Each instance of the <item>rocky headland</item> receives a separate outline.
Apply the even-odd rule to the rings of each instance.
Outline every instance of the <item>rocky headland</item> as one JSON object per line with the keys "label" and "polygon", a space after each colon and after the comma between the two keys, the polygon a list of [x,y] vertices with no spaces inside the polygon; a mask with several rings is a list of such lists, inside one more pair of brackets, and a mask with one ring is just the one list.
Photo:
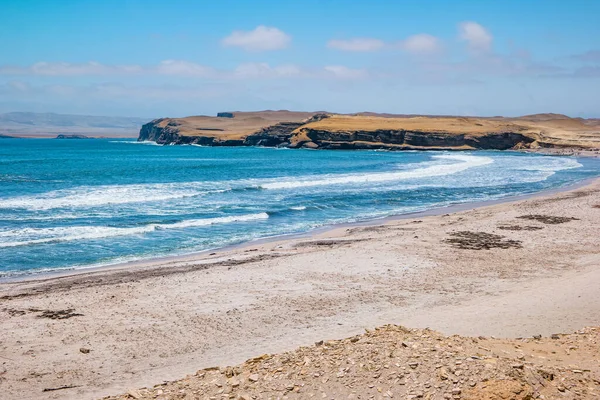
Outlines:
{"label": "rocky headland", "polygon": [[600,148],[600,122],[596,120],[587,120],[556,114],[539,114],[515,118],[494,117],[490,118],[427,116],[413,116],[365,113],[350,115],[331,114],[322,112],[310,113],[281,111],[219,113],[219,117],[200,116],[181,118],[159,118],[142,126],[138,141],[154,141],[160,144],[193,144],[209,146],[255,146],[324,149],[377,149],[400,150],[458,150],[491,149],[499,150],[514,149],[564,148],[589,149]]}
{"label": "rocky headland", "polygon": [[84,135],[74,134],[60,134],[56,136],[56,139],[92,139],[89,137]]}

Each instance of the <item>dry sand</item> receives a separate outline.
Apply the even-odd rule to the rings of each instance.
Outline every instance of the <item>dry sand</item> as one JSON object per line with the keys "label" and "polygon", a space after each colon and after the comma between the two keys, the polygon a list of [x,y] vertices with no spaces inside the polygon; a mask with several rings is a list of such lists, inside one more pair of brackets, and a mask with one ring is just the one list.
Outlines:
{"label": "dry sand", "polygon": [[[55,398],[91,399],[180,378],[212,365],[234,365],[261,354],[286,351],[322,340],[348,337],[385,324],[398,324],[414,328],[431,328],[443,333],[476,336],[525,337],[575,331],[600,324],[600,179],[580,189],[443,215],[389,221],[379,225],[340,228],[304,238],[250,245],[232,250],[79,275],[0,285],[0,399]],[[506,375],[512,366],[500,363],[495,378]],[[572,371],[561,378],[573,380]],[[589,338],[596,340],[598,334],[591,331]],[[598,356],[588,362],[598,366]]]}

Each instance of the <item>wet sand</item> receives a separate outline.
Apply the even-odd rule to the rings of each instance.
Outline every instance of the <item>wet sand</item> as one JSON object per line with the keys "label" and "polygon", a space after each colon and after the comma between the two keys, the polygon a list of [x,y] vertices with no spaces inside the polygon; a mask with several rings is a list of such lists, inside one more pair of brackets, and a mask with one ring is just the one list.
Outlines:
{"label": "wet sand", "polygon": [[0,284],[0,392],[10,398],[95,398],[179,378],[211,365],[232,365],[261,354],[285,351],[320,340],[348,337],[388,322],[421,329],[427,327],[449,334],[519,337],[576,331],[586,326],[600,325],[600,190],[600,179],[584,187],[564,192],[447,214],[386,221],[369,226],[343,227],[305,237],[259,243],[219,252],[68,276]]}

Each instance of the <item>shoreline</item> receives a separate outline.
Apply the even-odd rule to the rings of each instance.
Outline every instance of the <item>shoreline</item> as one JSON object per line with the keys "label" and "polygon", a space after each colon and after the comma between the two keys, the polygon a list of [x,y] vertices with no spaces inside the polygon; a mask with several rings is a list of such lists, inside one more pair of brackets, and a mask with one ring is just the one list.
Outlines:
{"label": "shoreline", "polygon": [[597,228],[600,224],[600,177],[579,188],[450,213],[395,219],[363,226],[341,227],[307,237],[251,245],[207,258],[164,263],[145,268],[131,268],[0,285],[0,368],[6,369],[0,386],[10,396],[46,400],[45,388],[74,386],[51,394],[57,399],[94,399],[181,378],[205,367],[235,365],[264,353],[278,353],[323,340],[346,338],[388,323],[415,328],[431,328],[446,335],[520,337],[578,331],[586,326],[600,326],[600,258]]}
{"label": "shoreline", "polygon": [[259,246],[274,243],[314,237],[344,228],[365,227],[384,224],[407,219],[442,215],[513,202],[575,190],[587,186],[596,180],[600,180],[600,177],[593,177],[566,184],[562,186],[531,193],[509,196],[497,199],[478,201],[470,201],[403,214],[397,214],[379,218],[367,219],[363,221],[335,223],[319,227],[308,231],[264,237],[225,246],[175,255],[167,255],[137,259],[130,261],[119,261],[114,263],[76,267],[57,268],[51,271],[26,273],[22,275],[0,277],[0,287],[4,284],[45,281],[67,277],[115,271],[131,268],[159,268],[162,264],[195,260],[201,257],[232,252],[254,246]]}

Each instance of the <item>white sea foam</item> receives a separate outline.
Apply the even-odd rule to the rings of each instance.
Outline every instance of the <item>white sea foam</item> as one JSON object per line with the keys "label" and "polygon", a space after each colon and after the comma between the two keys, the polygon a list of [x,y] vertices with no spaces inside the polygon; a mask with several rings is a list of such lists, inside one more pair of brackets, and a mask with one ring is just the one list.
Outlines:
{"label": "white sea foam", "polygon": [[153,146],[163,146],[153,141],[120,141],[116,140],[114,141],[110,141],[110,143],[130,144],[150,145]]}
{"label": "white sea foam", "polygon": [[[27,228],[15,230],[10,230],[0,231],[0,248],[5,247],[12,247],[36,244],[105,238],[121,236],[139,235],[163,229],[181,229],[191,227],[198,227],[239,222],[244,222],[260,220],[269,218],[268,213],[256,213],[256,214],[188,220],[170,224],[152,224],[136,227],[129,227],[125,228],[101,226],[80,226],[45,228]],[[14,238],[22,239],[14,242]]]}
{"label": "white sea foam", "polygon": [[305,209],[308,207],[304,206],[293,206],[289,208],[292,210],[297,211],[307,210]]}
{"label": "white sea foam", "polygon": [[511,170],[532,171],[541,171],[554,172],[582,167],[583,165],[576,160],[570,158],[548,157],[513,157],[509,156],[499,158],[499,160],[508,161],[508,165]]}
{"label": "white sea foam", "polygon": [[442,164],[432,163],[429,166],[405,171],[338,175],[316,176],[299,180],[268,183],[260,185],[263,189],[291,189],[305,187],[352,184],[369,183],[377,183],[409,179],[424,178],[449,175],[458,173],[466,170],[472,168],[484,166],[494,162],[493,158],[480,156],[464,155],[437,155],[432,158],[444,160],[454,160],[459,162],[448,164]]}
{"label": "white sea foam", "polygon": [[25,196],[9,198],[0,200],[0,208],[19,208],[33,210],[47,210],[57,208],[84,207],[92,207],[113,204],[122,204],[144,202],[155,202],[202,195],[208,192],[202,183],[170,183],[168,184],[145,184],[93,186],[84,186],[71,189],[67,189],[48,192],[33,196]]}
{"label": "white sea foam", "polygon": [[[574,159],[553,157],[529,157],[507,156],[494,158],[464,154],[442,154],[433,156],[435,160],[411,165],[401,164],[402,169],[392,171],[355,174],[337,174],[309,176],[295,178],[285,177],[279,180],[269,179],[250,179],[234,181],[192,182],[116,185],[94,186],[84,186],[32,195],[0,199],[0,209],[23,209],[31,211],[41,211],[57,209],[92,208],[113,205],[142,203],[146,204],[226,192],[233,189],[259,189],[276,190],[335,185],[355,185],[419,179],[419,185],[443,185],[443,182],[426,182],[426,178],[452,175],[474,168],[494,164],[495,171],[483,168],[474,173],[467,182],[472,186],[480,182],[484,186],[511,179],[515,179],[515,171],[524,171],[526,174],[517,174],[518,180],[524,182],[536,182],[545,180],[558,171],[583,166]],[[461,187],[461,181],[452,183]]]}

